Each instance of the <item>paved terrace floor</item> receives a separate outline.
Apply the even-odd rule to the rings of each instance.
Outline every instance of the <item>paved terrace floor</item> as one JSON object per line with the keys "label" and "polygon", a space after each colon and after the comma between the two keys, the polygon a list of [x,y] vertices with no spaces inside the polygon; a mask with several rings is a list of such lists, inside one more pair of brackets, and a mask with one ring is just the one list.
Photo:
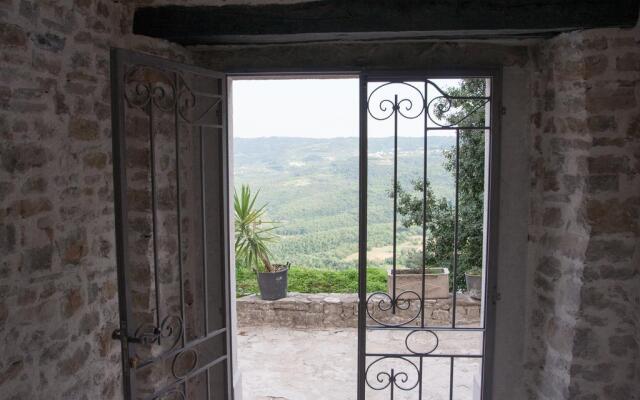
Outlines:
{"label": "paved terrace floor", "polygon": [[[238,334],[238,348],[239,366],[242,374],[243,400],[356,400],[356,389],[357,329],[347,328],[297,330],[289,328],[259,326],[240,328]],[[449,400],[450,363],[448,358],[425,359],[422,391],[424,400]],[[454,365],[454,400],[474,400],[474,378],[479,379],[480,359],[456,358]],[[446,354],[479,353],[481,346],[481,336],[477,333],[440,333],[440,342],[434,353]],[[396,351],[406,353],[405,342],[406,332],[377,331],[368,334],[368,351],[392,352]],[[434,343],[433,337],[426,334],[421,337],[413,336],[411,345],[420,348],[432,347]],[[418,400],[418,387],[408,392],[395,390],[394,400]],[[381,391],[367,390],[367,400],[390,400],[389,389]],[[374,385],[378,371],[368,377]],[[408,385],[415,381],[415,373],[409,379]]]}

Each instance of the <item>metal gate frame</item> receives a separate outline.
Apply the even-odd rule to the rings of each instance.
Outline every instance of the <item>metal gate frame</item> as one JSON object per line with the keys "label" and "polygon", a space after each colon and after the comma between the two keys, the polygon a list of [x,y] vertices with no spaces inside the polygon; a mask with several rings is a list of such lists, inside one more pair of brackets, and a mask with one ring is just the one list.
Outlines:
{"label": "metal gate frame", "polygon": [[[126,399],[133,399],[135,392],[135,354],[131,344],[156,342],[162,335],[162,327],[157,326],[150,332],[135,333],[136,328],[128,325],[128,321],[132,321],[131,300],[128,289],[128,277],[129,273],[127,250],[127,215],[128,211],[126,169],[125,123],[124,118],[125,102],[124,83],[126,72],[125,63],[145,65],[163,70],[169,71],[178,78],[183,71],[221,79],[222,83],[221,91],[222,111],[220,149],[221,166],[220,175],[221,193],[222,265],[224,279],[223,286],[226,293],[224,308],[225,328],[210,332],[205,331],[205,336],[191,341],[188,347],[173,349],[161,355],[163,357],[175,356],[219,334],[226,334],[226,350],[224,355],[179,377],[172,385],[176,385],[194,375],[208,369],[212,366],[222,362],[226,364],[226,398],[233,400],[232,334],[230,277],[230,238],[228,234],[230,225],[229,214],[229,166],[227,118],[228,112],[226,78],[226,74],[125,49],[112,48],[110,53],[111,65],[110,75],[112,120],[114,187],[114,203],[116,238],[116,252],[120,327],[113,334],[113,338],[121,341],[122,353],[123,391]],[[171,390],[156,395],[155,399],[171,394]],[[184,328],[182,322],[179,327],[184,342]],[[183,395],[177,394],[178,398],[186,399]],[[207,394],[210,389],[207,381]],[[180,276],[180,284],[184,285]],[[205,245],[202,252],[206,252]],[[194,366],[198,363],[197,357]],[[206,298],[206,285],[204,294]],[[161,326],[160,321],[155,322]]]}
{"label": "metal gate frame", "polygon": [[[490,400],[492,396],[492,381],[495,327],[495,312],[497,297],[497,267],[499,192],[500,117],[502,112],[501,99],[501,67],[478,69],[462,69],[456,68],[414,72],[371,72],[363,71],[360,75],[360,131],[359,200],[359,256],[358,351],[358,369],[357,400],[366,400],[367,352],[366,348],[368,311],[367,304],[368,299],[366,270],[367,264],[367,210],[368,146],[368,82],[425,82],[429,79],[448,78],[483,77],[491,79],[490,102],[490,128],[488,152],[488,189],[487,197],[485,278],[483,292],[484,315],[483,326],[474,330],[483,332],[482,367],[482,400]],[[450,382],[450,400],[453,395],[453,361],[456,356],[444,355],[451,359]],[[455,312],[453,310],[452,329],[461,330],[465,328],[455,328]],[[393,400],[393,377],[389,376],[391,391],[391,399]],[[422,299],[420,312],[423,316],[424,303]],[[419,376],[420,389],[423,376]],[[423,322],[421,330],[427,330]],[[423,356],[418,356],[422,365]],[[416,328],[405,328],[408,332]],[[455,293],[453,306],[455,310]],[[422,398],[421,392],[417,398]]]}

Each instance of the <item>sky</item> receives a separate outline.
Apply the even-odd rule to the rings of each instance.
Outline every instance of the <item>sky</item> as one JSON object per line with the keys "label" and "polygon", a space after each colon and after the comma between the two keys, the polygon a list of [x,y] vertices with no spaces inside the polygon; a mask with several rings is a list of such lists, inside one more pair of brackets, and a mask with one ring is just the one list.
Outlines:
{"label": "sky", "polygon": [[[260,79],[254,80],[242,79],[232,80],[232,113],[233,135],[240,138],[273,137],[331,138],[336,137],[357,137],[359,133],[359,80],[355,78],[329,79]],[[393,99],[396,93],[401,98],[409,98],[417,105],[421,98],[416,90],[403,85],[391,85],[378,90],[371,98],[371,104],[375,106],[385,99]],[[399,136],[410,136],[419,137],[423,135],[424,116],[415,119],[399,118]],[[387,137],[393,135],[393,117],[380,122],[369,117],[368,128],[368,137]],[[448,79],[436,82],[443,88],[456,84],[457,80]],[[414,86],[424,94],[424,83],[414,82]],[[433,135],[451,135],[454,131],[436,131]],[[380,83],[369,83],[369,93],[373,92]],[[434,96],[434,90],[430,90],[429,99]],[[407,110],[406,115],[411,116],[411,110]],[[376,115],[384,110],[376,109]]]}

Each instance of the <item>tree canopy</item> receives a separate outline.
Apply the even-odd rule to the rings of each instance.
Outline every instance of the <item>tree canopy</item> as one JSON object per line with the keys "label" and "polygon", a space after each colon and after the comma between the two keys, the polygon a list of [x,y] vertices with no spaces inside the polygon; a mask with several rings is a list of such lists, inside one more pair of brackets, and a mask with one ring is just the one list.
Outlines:
{"label": "tree canopy", "polygon": [[[485,79],[473,78],[461,80],[459,85],[447,90],[448,97],[439,98],[432,111],[434,116],[455,128],[465,128],[459,130],[459,151],[454,147],[444,150],[445,168],[458,183],[458,261],[456,289],[465,288],[464,272],[482,267],[484,199],[485,141],[484,133],[485,119],[485,99],[467,99],[474,96],[485,97]],[[452,270],[454,257],[455,203],[443,197],[437,198],[432,193],[429,181],[415,180],[411,189],[406,190],[399,184],[397,188],[398,202],[398,212],[405,227],[422,226],[423,220],[423,199],[426,189],[426,219],[427,237],[425,253],[427,267],[446,267]],[[415,252],[408,262],[409,266],[418,267],[422,265],[420,252]],[[457,152],[460,158],[456,164]]]}

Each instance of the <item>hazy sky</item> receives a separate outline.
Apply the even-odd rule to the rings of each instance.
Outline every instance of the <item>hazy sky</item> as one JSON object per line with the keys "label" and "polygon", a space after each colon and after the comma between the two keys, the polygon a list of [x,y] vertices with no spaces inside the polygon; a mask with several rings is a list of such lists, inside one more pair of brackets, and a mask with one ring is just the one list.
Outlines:
{"label": "hazy sky", "polygon": [[[250,138],[271,136],[317,138],[346,137],[357,137],[359,132],[359,83],[357,78],[341,79],[288,79],[232,80],[232,103],[233,133],[234,137]],[[376,106],[384,99],[392,99],[396,93],[400,99],[407,98],[413,99],[418,107],[420,95],[412,89],[398,85],[391,85],[378,91],[376,99],[372,98],[371,105]],[[400,136],[423,136],[423,117],[415,119],[400,118],[399,127]],[[369,118],[368,137],[384,137],[393,135],[393,118],[379,122]],[[457,82],[456,80],[437,80],[443,89]],[[424,84],[414,83],[420,91],[424,93]],[[433,133],[438,135],[449,134],[453,132],[439,131]],[[377,84],[370,84],[369,92],[373,91]],[[406,115],[411,115],[410,109]]]}

